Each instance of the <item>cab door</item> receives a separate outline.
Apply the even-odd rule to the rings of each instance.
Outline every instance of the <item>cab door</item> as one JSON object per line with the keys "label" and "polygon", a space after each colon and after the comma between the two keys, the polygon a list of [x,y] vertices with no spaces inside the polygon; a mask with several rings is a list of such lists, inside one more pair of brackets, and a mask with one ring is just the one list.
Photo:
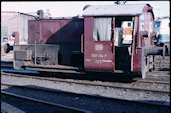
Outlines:
{"label": "cab door", "polygon": [[115,69],[115,50],[113,38],[114,34],[114,29],[113,31],[114,26],[114,22],[115,22],[113,17],[87,17],[84,22],[85,28],[84,27],[85,32],[84,37],[84,65],[85,69],[96,70],[107,70],[114,71]]}

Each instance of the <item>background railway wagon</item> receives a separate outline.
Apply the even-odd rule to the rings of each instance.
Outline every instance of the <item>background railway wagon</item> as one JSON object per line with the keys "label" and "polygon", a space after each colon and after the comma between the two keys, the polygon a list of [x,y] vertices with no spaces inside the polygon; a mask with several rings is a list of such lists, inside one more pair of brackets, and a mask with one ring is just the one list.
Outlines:
{"label": "background railway wagon", "polygon": [[157,46],[158,45],[162,45],[167,42],[169,43],[170,41],[170,17],[162,17],[164,18],[159,18],[154,21],[154,27],[153,25],[154,32],[158,33],[156,34],[156,38],[154,40]]}
{"label": "background railway wagon", "polygon": [[[34,19],[34,17],[35,16],[24,13],[12,11],[1,11],[1,54],[3,51],[3,46],[6,42],[7,43],[12,46],[12,45],[17,44],[21,45],[22,44],[27,44],[28,38],[28,20]],[[18,32],[19,34],[19,38],[16,38],[12,36],[13,31],[14,32]]]}

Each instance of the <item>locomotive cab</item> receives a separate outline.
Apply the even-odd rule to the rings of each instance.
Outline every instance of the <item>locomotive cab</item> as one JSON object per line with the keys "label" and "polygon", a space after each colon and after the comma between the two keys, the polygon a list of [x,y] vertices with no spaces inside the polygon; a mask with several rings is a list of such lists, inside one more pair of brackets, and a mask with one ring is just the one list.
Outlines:
{"label": "locomotive cab", "polygon": [[[132,46],[132,44],[136,42],[133,42],[133,35],[134,37],[133,33],[135,34],[137,34],[133,32],[137,32],[132,30],[137,28],[137,26],[135,26],[135,22],[137,22],[137,20],[135,21],[136,16],[117,16],[115,17],[115,21],[114,36],[115,53],[115,70],[123,70],[121,71],[128,73],[126,72],[131,72],[131,58],[132,50],[131,52]],[[119,28],[119,32],[120,32],[118,36],[118,30]],[[120,42],[118,40],[119,38]]]}
{"label": "locomotive cab", "polygon": [[[95,16],[97,17],[87,17],[90,21],[86,21],[86,17],[85,18],[85,22],[87,22],[87,24],[85,24],[84,44],[85,48],[84,51],[85,65],[84,65],[87,70],[109,71],[115,72],[119,71],[126,72],[131,72],[131,56],[133,49],[132,50],[133,42],[136,46],[135,38],[133,41],[133,36],[135,36],[137,40],[137,38],[136,33],[137,35],[137,30],[133,30],[133,29],[137,29],[138,21],[136,16],[121,16],[105,17],[101,17]],[[89,25],[89,28],[92,27],[93,31],[89,31],[89,29],[85,29],[88,27],[86,25]],[[92,37],[88,36],[88,32],[92,33]],[[90,27],[90,22],[93,22]],[[92,46],[87,46],[90,45]]]}
{"label": "locomotive cab", "polygon": [[144,47],[149,47],[153,46],[151,34],[152,32],[152,23],[154,19],[154,16],[152,11],[152,7],[148,4],[130,4],[126,5],[123,4],[119,5],[108,5],[94,6],[90,6],[85,9],[83,13],[84,19],[84,68],[87,70],[108,71],[115,72],[139,72],[143,74],[141,78],[145,78],[146,72],[153,68],[153,57],[150,56],[146,65],[145,63],[144,56],[142,54]]}

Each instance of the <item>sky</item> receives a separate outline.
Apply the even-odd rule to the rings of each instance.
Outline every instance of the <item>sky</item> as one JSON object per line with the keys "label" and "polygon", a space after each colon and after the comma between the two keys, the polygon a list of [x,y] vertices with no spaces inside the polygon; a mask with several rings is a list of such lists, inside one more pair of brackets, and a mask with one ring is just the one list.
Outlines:
{"label": "sky", "polygon": [[[45,13],[46,12],[48,8],[52,17],[68,17],[80,15],[82,14],[84,6],[87,5],[113,5],[115,1],[70,1],[64,1],[66,2],[61,1],[53,2],[55,1],[45,2],[32,2],[34,1],[26,2],[17,1],[13,2],[8,2],[2,1],[1,4],[1,11],[16,11],[25,13],[34,14],[38,10],[42,9]],[[169,1],[127,1],[126,4],[133,4],[142,3],[146,3],[150,4],[153,8],[153,10],[155,17],[171,16],[170,15],[170,5]]]}

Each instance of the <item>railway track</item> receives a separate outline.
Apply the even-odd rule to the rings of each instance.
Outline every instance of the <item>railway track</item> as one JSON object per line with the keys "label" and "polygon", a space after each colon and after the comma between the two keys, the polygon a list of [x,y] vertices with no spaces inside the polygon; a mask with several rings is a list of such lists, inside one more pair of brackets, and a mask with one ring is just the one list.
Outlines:
{"label": "railway track", "polygon": [[170,78],[170,70],[165,70],[167,71],[156,71],[148,72],[147,74],[147,78]]}
{"label": "railway track", "polygon": [[[26,96],[21,95],[10,92],[5,91],[1,91],[1,94],[11,96],[17,98],[23,99],[27,101],[32,101],[38,103],[44,104],[50,106],[58,108],[65,110],[63,111],[67,110],[67,112],[82,113],[92,113],[90,111],[86,110],[73,107],[69,106],[61,105],[63,104],[58,104],[47,101],[41,100],[34,98],[33,98]],[[0,84],[3,85],[4,85],[16,87],[23,87],[21,86],[11,85],[7,84],[9,85],[5,84]]]}
{"label": "railway track", "polygon": [[[73,107],[69,106],[61,105],[63,104],[58,104],[46,101],[33,98],[28,97],[26,96],[20,95],[6,91],[1,91],[2,94],[10,95],[18,98],[22,98],[28,100],[34,101],[34,102],[46,104],[52,106],[58,107],[64,109],[73,111],[83,113],[91,113],[91,111],[83,109]],[[121,99],[106,97],[102,97],[91,95],[84,95],[86,97],[90,96],[91,98],[94,97],[92,98],[103,99],[108,99],[114,101],[122,101],[123,103],[126,102],[131,102],[143,105],[156,106],[154,107],[158,106],[163,107],[167,107],[171,106],[169,104],[153,103],[146,102],[140,101],[129,100]],[[15,87],[21,88],[25,88],[29,90],[32,90],[50,92],[55,93],[60,91],[58,91],[52,89],[40,88],[36,87],[24,86],[19,85],[5,84],[1,84],[1,86]],[[77,95],[81,95],[83,94],[75,94]],[[72,95],[71,93],[70,95]]]}
{"label": "railway track", "polygon": [[164,60],[163,57],[159,55],[155,55],[155,69],[160,69],[158,70],[167,69],[167,71],[170,67],[170,56],[165,56]]}
{"label": "railway track", "polygon": [[170,85],[170,78],[165,80],[152,78],[148,78],[146,79],[137,79],[136,82],[139,83],[145,83],[158,84],[163,84]]}
{"label": "railway track", "polygon": [[[159,84],[165,84],[170,85],[170,70],[166,69],[168,70],[163,71],[163,70],[160,71],[158,70],[150,72],[147,73],[147,75],[146,79],[136,78],[134,78],[135,81],[139,83],[144,83]],[[13,68],[13,64],[12,62],[2,61],[1,64],[1,68],[6,68],[13,69],[12,66]],[[14,73],[20,73],[18,70],[16,71],[16,70],[12,72]]]}
{"label": "railway track", "polygon": [[[99,83],[88,81],[84,81],[72,80],[74,79],[70,80],[69,78],[69,80],[57,78],[42,77],[38,76],[32,76],[21,74],[17,74],[9,73],[1,72],[1,75],[8,76],[20,77],[29,78],[43,80],[52,81],[59,82],[70,83],[84,85],[96,86],[107,87],[113,88],[126,89],[141,91],[154,92],[161,93],[165,93],[169,94],[171,92],[167,90],[148,89],[146,88],[133,87],[129,86],[124,86],[112,84]],[[140,81],[138,82],[146,82],[144,81],[138,80]],[[166,85],[170,85],[170,83],[169,83]]]}
{"label": "railway track", "polygon": [[[76,107],[88,110],[93,111],[92,109],[93,108],[89,109],[90,107],[85,107],[88,106],[95,106],[90,104],[92,100],[103,102],[102,103],[107,100],[118,104],[114,105],[115,106],[119,104],[124,105],[130,105],[139,106],[140,108],[144,108],[145,106],[149,106],[145,109],[164,109],[168,110],[170,106],[170,102],[166,101],[161,101],[157,100],[156,102],[154,101],[149,100],[145,98],[141,100],[127,99],[115,97],[102,96],[98,95],[87,94],[85,93],[81,94],[76,92],[74,93],[68,92],[63,92],[63,89],[62,92],[60,92],[64,94],[64,96],[63,98],[68,97],[66,98],[71,98],[71,100],[78,98],[77,103],[79,101],[83,99],[87,100],[88,104],[83,107],[79,106],[79,105],[75,105],[71,103],[66,105],[73,106],[73,105]],[[76,82],[79,82],[78,84],[82,84],[80,83],[81,81],[83,86],[86,82],[85,86],[86,85],[88,85],[87,83],[90,83],[89,86],[92,86],[91,84],[94,84],[93,86],[98,86],[93,83],[94,82],[87,82],[76,80],[64,80],[64,79],[42,77],[36,76],[37,74],[35,76],[31,75],[26,75],[23,73],[17,73],[19,74],[1,72],[1,75],[18,77],[38,79],[39,80],[46,80],[50,79],[50,81],[55,81],[56,84],[56,81],[55,79],[57,79],[60,81],[58,82],[63,82],[67,81],[71,86],[71,83],[73,83],[77,84]],[[5,84],[1,84],[1,88],[4,85],[8,86],[9,88],[10,86],[9,91],[13,91],[12,88],[17,87],[21,88],[19,87],[29,88],[34,90],[35,94],[36,95],[37,90],[41,90],[39,92],[43,93],[44,95],[48,95],[53,93],[55,96],[56,94],[59,99],[58,95],[61,95],[59,90],[43,87],[32,85],[17,85]],[[169,91],[160,92],[159,90],[154,92],[152,91],[146,90],[146,93],[142,93],[148,96],[148,94],[157,95],[163,95],[167,96],[171,94],[170,93]],[[118,86],[115,87],[105,84],[107,86],[103,86],[101,87],[106,87],[108,90],[108,87],[122,89]],[[24,89],[22,93],[20,94],[29,94],[30,90]],[[134,90],[136,90],[135,93],[138,90],[141,92],[145,90],[131,89],[134,93]],[[125,89],[126,93],[127,91],[129,92],[130,90],[127,90],[128,87],[122,88]],[[18,92],[22,92],[18,90],[14,91],[18,94]],[[40,97],[36,96],[33,95],[33,97],[39,98]],[[98,85],[100,86],[104,84],[100,84]],[[136,109],[138,108],[133,108],[132,106],[132,109]],[[41,91],[42,89],[44,92],[44,93]],[[51,100],[53,101],[51,102],[57,102],[55,101]],[[8,88],[4,88],[7,89],[8,92]],[[82,101],[80,102],[80,103],[81,105]],[[61,84],[59,83],[57,83],[57,84]],[[117,109],[116,106],[115,109]],[[29,92],[24,92],[27,91]],[[129,110],[131,109],[130,107]],[[65,94],[63,93],[67,93]],[[43,97],[42,99],[44,99]],[[47,100],[46,98],[45,100]],[[48,101],[50,101],[49,99]],[[65,99],[64,101],[66,101]],[[97,106],[99,106],[98,104]],[[127,109],[126,107],[125,109]],[[144,111],[143,109],[142,111]],[[45,93],[47,94],[44,94]],[[88,98],[90,99],[87,99]],[[124,112],[124,109],[123,110]]]}
{"label": "railway track", "polygon": [[11,61],[1,61],[1,68],[13,68],[13,62]]}
{"label": "railway track", "polygon": [[[166,71],[156,71],[148,72],[147,74],[147,78],[145,79],[137,78],[133,79],[138,83],[144,83],[159,84],[163,84],[170,85],[170,70],[167,69]],[[1,67],[4,68],[11,68],[12,70],[13,64],[12,62],[2,61],[1,63]],[[159,60],[158,56],[156,56],[156,61],[158,62]],[[169,58],[168,60],[168,56],[165,60],[161,60],[163,61],[170,60]],[[19,72],[14,72],[17,73],[21,73]],[[168,66],[167,67],[168,69]]]}
{"label": "railway track", "polygon": [[148,75],[147,78],[143,79],[139,78],[134,79],[137,81],[135,82],[142,83],[146,83],[157,84],[161,84],[170,85],[170,76],[168,75],[160,75],[154,74],[156,75]]}

